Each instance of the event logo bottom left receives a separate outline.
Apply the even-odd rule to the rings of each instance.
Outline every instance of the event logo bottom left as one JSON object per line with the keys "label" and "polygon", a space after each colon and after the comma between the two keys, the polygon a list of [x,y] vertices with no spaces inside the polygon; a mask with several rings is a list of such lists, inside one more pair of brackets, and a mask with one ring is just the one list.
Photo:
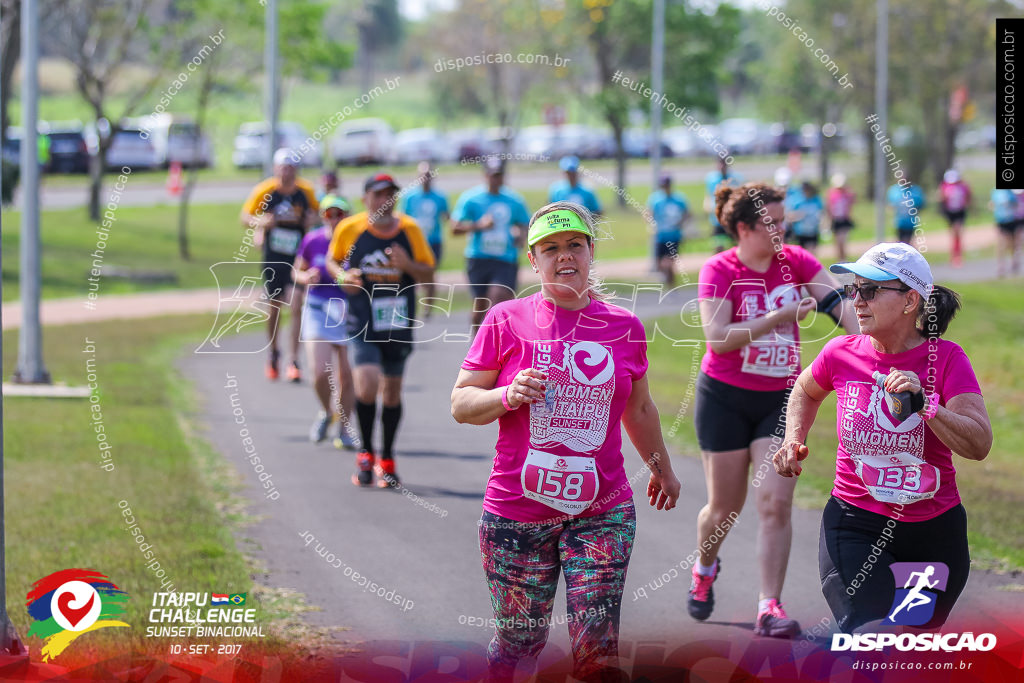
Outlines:
{"label": "event logo bottom left", "polygon": [[122,620],[129,595],[121,590],[104,574],[91,569],[73,568],[55,572],[35,582],[26,597],[26,605],[29,616],[34,620],[26,636],[43,638],[42,659],[45,663],[60,655],[75,639],[88,632],[110,627],[130,627]]}

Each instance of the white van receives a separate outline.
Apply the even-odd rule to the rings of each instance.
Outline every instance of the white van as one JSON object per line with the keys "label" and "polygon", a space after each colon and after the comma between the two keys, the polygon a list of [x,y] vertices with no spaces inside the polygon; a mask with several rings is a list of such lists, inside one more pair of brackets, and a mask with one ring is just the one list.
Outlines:
{"label": "white van", "polygon": [[336,134],[331,141],[331,153],[335,162],[340,165],[381,164],[388,162],[393,138],[393,132],[391,126],[381,119],[367,118],[344,122],[339,126]]}

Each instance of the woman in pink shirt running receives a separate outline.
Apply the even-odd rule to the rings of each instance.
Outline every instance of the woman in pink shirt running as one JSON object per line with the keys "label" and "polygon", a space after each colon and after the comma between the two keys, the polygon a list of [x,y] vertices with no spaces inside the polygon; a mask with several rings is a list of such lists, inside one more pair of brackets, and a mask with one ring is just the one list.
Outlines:
{"label": "woman in pink shirt running", "polygon": [[[481,425],[499,420],[499,436],[480,521],[479,542],[494,613],[495,634],[486,652],[492,679],[510,680],[520,658],[538,656],[546,641],[560,572],[565,574],[569,629],[577,679],[588,680],[615,674],[621,601],[636,523],[630,483],[650,470],[647,494],[652,507],[673,509],[680,491],[662,436],[658,413],[648,388],[644,325],[629,311],[606,302],[591,269],[594,253],[594,219],[584,207],[568,202],[555,202],[535,212],[528,231],[529,261],[542,280],[539,293],[495,305],[487,313],[463,364],[451,397],[452,413],[458,422]],[[620,425],[624,426],[645,465],[637,474],[626,477]]]}
{"label": "woman in pink shirt running", "polygon": [[[832,272],[854,274],[854,284],[845,286],[856,310],[861,334],[833,338],[799,378],[789,401],[785,442],[773,459],[777,472],[786,478],[801,474],[800,462],[810,454],[804,442],[823,399],[834,389],[837,395],[836,429],[838,438],[835,484],[822,516],[819,561],[822,590],[840,629],[847,632],[875,620],[930,629],[942,626],[966,583],[970,565],[966,514],[957,491],[953,452],[969,460],[984,460],[992,446],[992,429],[978,382],[968,359],[959,345],[941,338],[961,304],[955,292],[934,284],[929,264],[916,249],[903,243],[883,243],[871,248],[857,262],[832,265]],[[911,574],[933,574],[937,590],[926,608],[903,608],[895,589],[910,588]],[[895,400],[888,394],[910,393]]]}
{"label": "woman in pink shirt running", "polygon": [[699,273],[698,299],[707,346],[696,385],[695,424],[705,472],[708,500],[697,518],[697,547],[701,556],[693,568],[687,607],[690,617],[702,621],[709,617],[714,606],[713,586],[722,564],[718,553],[726,534],[743,507],[753,464],[758,516],[758,562],[760,573],[760,592],[754,631],[761,636],[794,637],[799,631],[798,622],[788,617],[779,602],[792,541],[791,512],[794,483],[775,474],[770,459],[783,440],[785,400],[800,371],[799,323],[815,308],[827,311],[853,329],[852,311],[837,293],[838,284],[814,256],[801,247],[783,244],[784,196],[778,189],[759,183],[749,183],[737,188],[720,187],[716,194],[718,220],[738,245],[709,259]]}

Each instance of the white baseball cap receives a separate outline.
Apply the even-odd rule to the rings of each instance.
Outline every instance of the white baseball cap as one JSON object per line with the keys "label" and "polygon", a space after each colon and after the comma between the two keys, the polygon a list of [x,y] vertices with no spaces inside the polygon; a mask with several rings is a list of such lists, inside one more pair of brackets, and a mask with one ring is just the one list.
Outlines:
{"label": "white baseball cap", "polygon": [[830,266],[829,270],[833,273],[852,273],[870,280],[883,281],[897,279],[916,291],[927,301],[934,286],[932,273],[929,265],[921,253],[913,247],[904,243],[896,243],[881,243],[869,249],[855,263],[841,263]]}
{"label": "white baseball cap", "polygon": [[298,167],[298,156],[294,150],[290,148],[278,148],[273,157],[273,162],[275,166],[289,165],[294,167]]}

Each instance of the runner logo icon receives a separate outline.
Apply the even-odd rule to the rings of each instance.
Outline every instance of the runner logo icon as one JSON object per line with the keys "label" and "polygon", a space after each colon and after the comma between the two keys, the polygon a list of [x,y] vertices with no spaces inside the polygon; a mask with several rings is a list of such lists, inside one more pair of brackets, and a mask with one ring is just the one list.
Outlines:
{"label": "runner logo icon", "polygon": [[895,595],[888,617],[881,623],[911,626],[919,626],[928,622],[933,616],[938,592],[946,590],[949,572],[947,564],[939,562],[898,562],[889,566],[894,576],[896,588]]}

